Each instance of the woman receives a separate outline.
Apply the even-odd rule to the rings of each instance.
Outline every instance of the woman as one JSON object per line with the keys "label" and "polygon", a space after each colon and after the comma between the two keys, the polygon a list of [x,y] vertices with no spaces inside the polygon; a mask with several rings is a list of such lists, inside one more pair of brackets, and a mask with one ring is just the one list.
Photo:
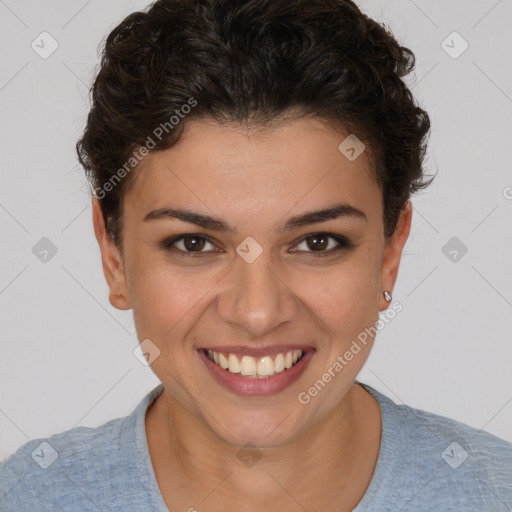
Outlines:
{"label": "woman", "polygon": [[356,378],[371,351],[381,316],[390,321],[402,308],[391,297],[412,219],[411,194],[427,186],[422,164],[430,121],[401,79],[415,66],[412,51],[400,46],[387,29],[367,17],[349,0],[158,0],[145,12],[132,13],[108,36],[100,70],[93,86],[93,106],[77,150],[93,189],[93,223],[113,307],[132,310],[143,358],[163,383],[149,393],[129,417],[111,421],[95,429],[81,427],[27,443],[0,465],[1,510],[266,511],[508,510],[512,505],[512,444],[451,419],[397,404]]}

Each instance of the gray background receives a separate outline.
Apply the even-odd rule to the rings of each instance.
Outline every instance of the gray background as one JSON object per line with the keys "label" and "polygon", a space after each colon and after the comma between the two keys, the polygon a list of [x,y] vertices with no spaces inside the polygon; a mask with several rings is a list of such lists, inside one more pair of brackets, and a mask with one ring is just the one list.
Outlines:
{"label": "gray background", "polygon": [[[0,361],[0,458],[7,456],[29,439],[43,437],[80,425],[94,427],[116,417],[128,415],[143,396],[160,382],[132,353],[137,344],[131,311],[121,312],[110,306],[92,226],[90,201],[84,174],[77,164],[74,147],[88,113],[88,87],[97,68],[99,43],[125,15],[148,4],[142,1],[46,1],[0,0],[0,33],[2,64],[0,72],[1,152],[0,226],[3,240],[0,267],[1,356]],[[376,345],[359,378],[398,402],[450,417],[512,441],[512,340],[510,326],[512,315],[512,175],[510,164],[512,97],[512,2],[508,0],[462,1],[390,0],[358,2],[362,10],[388,25],[400,41],[416,53],[417,69],[408,81],[422,106],[429,112],[433,124],[427,163],[430,172],[439,171],[435,182],[425,193],[415,196],[413,225],[393,295],[405,309],[378,334]],[[33,40],[42,47],[40,34],[46,30],[58,43],[58,49],[45,60],[31,48]],[[56,254],[42,262],[31,249],[45,236],[58,248]],[[464,44],[454,31],[470,44],[466,51],[455,58]],[[455,236],[459,245],[442,249]],[[468,248],[462,256],[461,244]]]}

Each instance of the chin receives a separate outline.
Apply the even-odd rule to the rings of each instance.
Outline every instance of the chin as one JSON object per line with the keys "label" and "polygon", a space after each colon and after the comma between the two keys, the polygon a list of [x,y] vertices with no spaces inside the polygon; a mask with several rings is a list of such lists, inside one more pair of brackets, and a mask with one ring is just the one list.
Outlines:
{"label": "chin", "polygon": [[210,423],[210,427],[221,440],[230,445],[238,448],[250,445],[260,448],[276,448],[290,443],[300,435],[297,425],[291,425],[291,420],[293,416],[290,411],[277,414],[271,416],[268,411],[254,412],[247,414],[245,418],[237,421],[233,420],[229,422]]}

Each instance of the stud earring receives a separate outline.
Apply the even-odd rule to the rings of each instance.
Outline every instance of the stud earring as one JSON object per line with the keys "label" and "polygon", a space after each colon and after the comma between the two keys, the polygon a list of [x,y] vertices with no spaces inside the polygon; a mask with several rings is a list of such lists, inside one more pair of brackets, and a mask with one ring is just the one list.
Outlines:
{"label": "stud earring", "polygon": [[386,301],[390,302],[392,300],[392,296],[391,295],[388,291],[384,291],[383,294]]}

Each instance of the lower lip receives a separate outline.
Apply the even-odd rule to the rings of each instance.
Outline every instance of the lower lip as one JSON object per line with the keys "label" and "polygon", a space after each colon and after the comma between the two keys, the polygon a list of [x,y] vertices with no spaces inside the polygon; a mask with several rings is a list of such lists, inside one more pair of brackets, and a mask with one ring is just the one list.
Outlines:
{"label": "lower lip", "polygon": [[315,351],[313,350],[307,351],[299,361],[292,367],[274,375],[266,379],[244,377],[239,374],[235,374],[226,369],[223,369],[215,363],[209,359],[204,350],[200,349],[198,352],[200,357],[218,382],[236,394],[244,396],[269,396],[279,393],[287,388],[297,381],[305,370]]}

